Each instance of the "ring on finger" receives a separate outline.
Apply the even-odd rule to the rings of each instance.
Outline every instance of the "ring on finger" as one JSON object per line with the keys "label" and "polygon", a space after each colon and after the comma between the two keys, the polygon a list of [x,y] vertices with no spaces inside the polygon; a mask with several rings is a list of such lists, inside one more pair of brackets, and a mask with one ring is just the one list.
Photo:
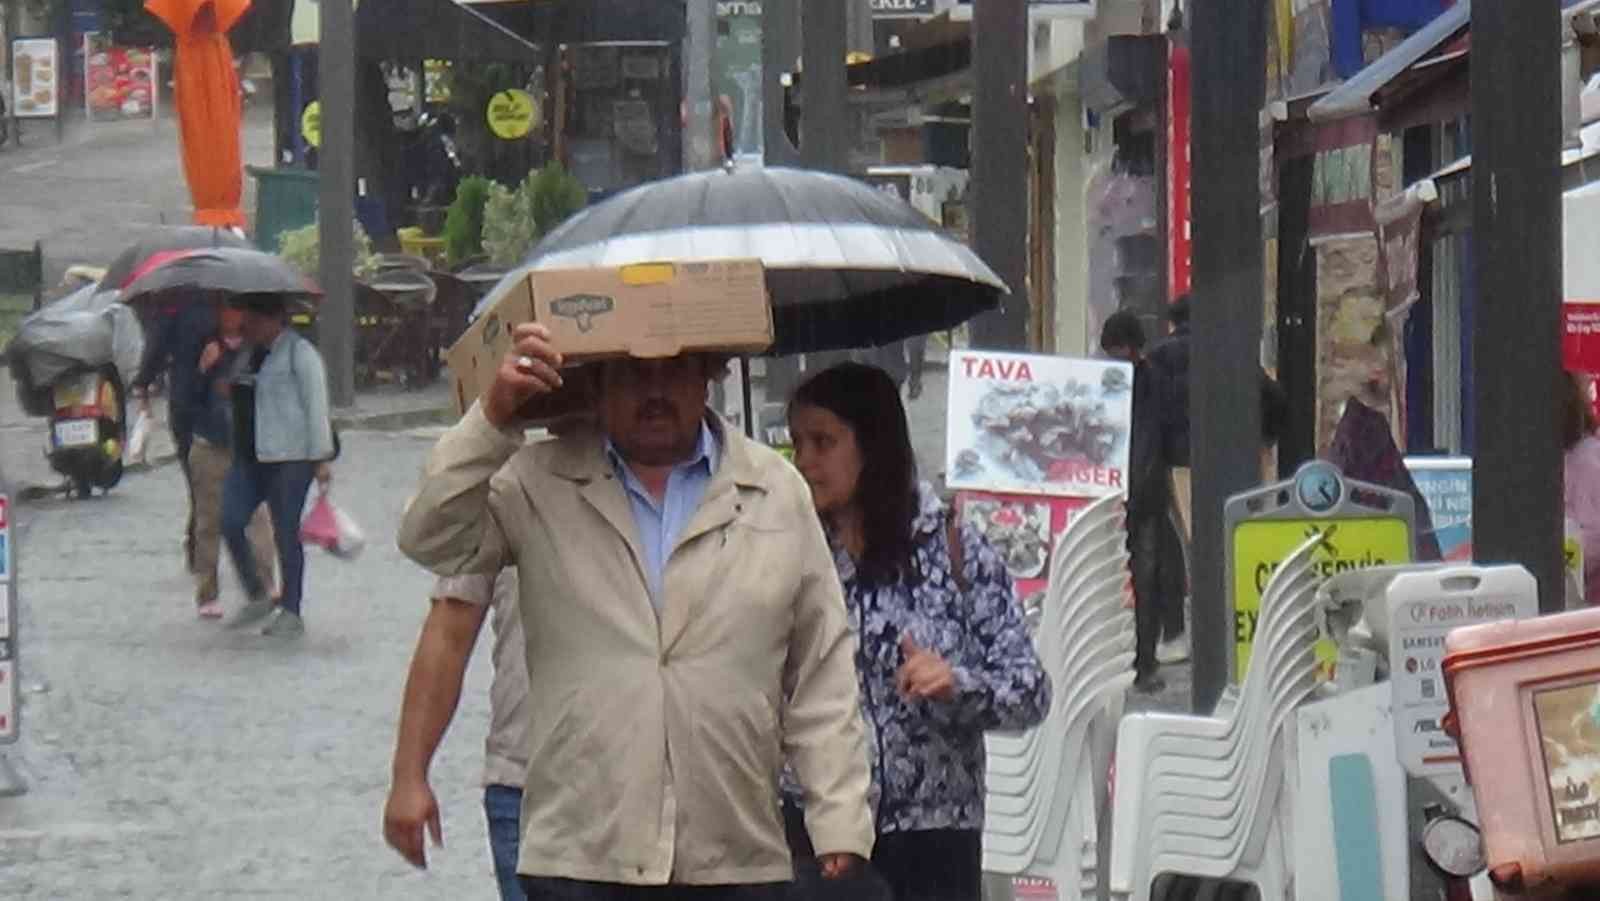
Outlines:
{"label": "ring on finger", "polygon": [[515,363],[518,368],[524,370],[533,370],[535,363],[534,358],[524,355],[517,357]]}

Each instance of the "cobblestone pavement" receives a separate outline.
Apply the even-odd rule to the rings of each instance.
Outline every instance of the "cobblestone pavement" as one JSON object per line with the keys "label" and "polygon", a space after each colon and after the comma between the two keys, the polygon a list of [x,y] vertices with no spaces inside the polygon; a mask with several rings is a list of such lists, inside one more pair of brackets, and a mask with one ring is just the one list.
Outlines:
{"label": "cobblestone pavement", "polygon": [[18,510],[21,680],[24,692],[21,743],[4,752],[31,787],[26,796],[0,800],[0,895],[10,898],[493,898],[478,784],[487,714],[488,654],[476,654],[460,714],[434,768],[434,783],[444,809],[445,849],[433,851],[433,870],[417,875],[382,844],[379,822],[404,671],[423,612],[429,579],[394,548],[395,517],[414,484],[427,441],[406,435],[353,432],[345,437],[346,462],[339,467],[334,497],[368,530],[370,545],[358,560],[346,563],[317,552],[309,553],[306,611],[309,634],[300,647],[268,648],[259,637],[226,633],[194,618],[188,578],[181,573],[182,487],[176,466],[133,475],[108,496],[87,501],[43,500]]}

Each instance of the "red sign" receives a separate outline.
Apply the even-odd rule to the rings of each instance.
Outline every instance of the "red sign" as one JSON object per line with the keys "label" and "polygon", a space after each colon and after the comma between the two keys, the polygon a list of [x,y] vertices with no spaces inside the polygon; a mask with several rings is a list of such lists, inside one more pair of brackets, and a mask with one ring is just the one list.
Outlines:
{"label": "red sign", "polygon": [[8,497],[0,494],[0,530],[7,529],[9,522],[8,514],[9,502]]}
{"label": "red sign", "polygon": [[1181,43],[1171,41],[1169,45],[1167,189],[1168,204],[1169,300],[1174,300],[1190,291],[1192,251],[1191,180],[1191,62],[1189,49]]}
{"label": "red sign", "polygon": [[1563,304],[1563,331],[1562,340],[1563,362],[1566,369],[1577,372],[1600,373],[1600,302],[1578,302],[1570,301]]}

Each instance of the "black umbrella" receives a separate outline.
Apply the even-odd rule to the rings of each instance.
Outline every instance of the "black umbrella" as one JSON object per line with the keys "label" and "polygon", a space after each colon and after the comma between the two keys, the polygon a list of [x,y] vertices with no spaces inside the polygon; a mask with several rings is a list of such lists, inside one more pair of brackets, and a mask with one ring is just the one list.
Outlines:
{"label": "black umbrella", "polygon": [[[996,306],[1007,286],[973,252],[905,202],[857,180],[820,172],[782,168],[700,172],[648,184],[618,195],[577,214],[542,240],[515,276],[529,271],[619,266],[644,262],[760,258],[766,267],[776,333],[772,355],[879,346],[911,336],[949,329]],[[508,283],[503,281],[478,307],[478,313],[495,303]]]}
{"label": "black umbrella", "polygon": [[317,286],[281,257],[248,248],[211,248],[180,252],[152,266],[133,280],[122,292],[123,303],[133,304],[171,292],[218,293],[231,295],[260,294],[279,295],[290,301],[305,302],[320,296],[321,292]]}
{"label": "black umbrella", "polygon": [[126,286],[139,268],[151,257],[160,252],[217,247],[250,247],[249,242],[242,236],[228,229],[200,226],[152,226],[141,235],[139,239],[124,249],[109,266],[100,284],[102,290],[119,290]]}

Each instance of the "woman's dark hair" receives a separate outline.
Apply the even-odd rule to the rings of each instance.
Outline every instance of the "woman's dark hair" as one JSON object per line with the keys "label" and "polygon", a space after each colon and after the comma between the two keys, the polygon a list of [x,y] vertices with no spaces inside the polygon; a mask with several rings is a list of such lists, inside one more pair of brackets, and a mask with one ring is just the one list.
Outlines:
{"label": "woman's dark hair", "polygon": [[844,363],[816,374],[801,385],[791,401],[791,409],[808,406],[826,410],[844,422],[853,433],[862,458],[862,467],[854,500],[861,512],[866,547],[857,565],[859,575],[866,584],[883,585],[917,577],[912,526],[918,511],[917,471],[906,415],[896,384],[883,369],[856,363]]}
{"label": "woman's dark hair", "polygon": [[1569,371],[1563,373],[1564,391],[1562,426],[1563,450],[1570,450],[1596,430],[1595,417],[1582,383],[1576,375]]}

